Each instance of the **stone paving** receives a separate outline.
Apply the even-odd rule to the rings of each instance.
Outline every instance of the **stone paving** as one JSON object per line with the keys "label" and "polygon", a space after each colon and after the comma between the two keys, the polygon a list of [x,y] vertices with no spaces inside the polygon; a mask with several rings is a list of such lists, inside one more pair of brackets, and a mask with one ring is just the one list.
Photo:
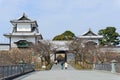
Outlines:
{"label": "stone paving", "polygon": [[43,71],[39,71],[31,73],[15,79],[13,80],[120,80],[120,75],[118,74],[113,74],[109,72],[100,71],[86,70],[76,70],[69,65],[68,69],[67,70],[63,69],[62,71],[61,66],[59,63],[58,65],[54,65],[51,70]]}

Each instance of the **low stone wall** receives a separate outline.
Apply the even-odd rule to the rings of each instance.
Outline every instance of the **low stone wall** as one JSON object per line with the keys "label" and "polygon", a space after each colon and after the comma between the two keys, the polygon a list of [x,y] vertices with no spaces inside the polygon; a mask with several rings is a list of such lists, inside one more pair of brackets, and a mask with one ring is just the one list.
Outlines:
{"label": "low stone wall", "polygon": [[120,47],[110,47],[112,48],[106,47],[100,48],[100,51],[103,52],[111,52],[120,53]]}

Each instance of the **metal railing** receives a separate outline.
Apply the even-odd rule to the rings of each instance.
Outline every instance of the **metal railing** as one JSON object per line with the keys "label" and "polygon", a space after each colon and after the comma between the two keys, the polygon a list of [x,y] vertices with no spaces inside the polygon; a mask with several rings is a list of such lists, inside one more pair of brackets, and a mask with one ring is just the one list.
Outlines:
{"label": "metal railing", "polygon": [[113,63],[104,64],[102,63],[100,64],[93,64],[95,65],[94,70],[99,70],[110,71],[114,73],[117,73],[115,72],[120,73],[120,63],[114,63],[114,66],[112,66]]}
{"label": "metal railing", "polygon": [[116,67],[116,72],[120,73],[120,63],[118,63],[114,66],[116,66],[115,69]]}
{"label": "metal railing", "polygon": [[100,70],[111,71],[111,64],[95,64],[95,70]]}
{"label": "metal railing", "polygon": [[29,72],[34,71],[34,66],[30,64],[19,64],[17,65],[12,65],[4,66],[0,66],[0,80],[4,80],[18,76]]}

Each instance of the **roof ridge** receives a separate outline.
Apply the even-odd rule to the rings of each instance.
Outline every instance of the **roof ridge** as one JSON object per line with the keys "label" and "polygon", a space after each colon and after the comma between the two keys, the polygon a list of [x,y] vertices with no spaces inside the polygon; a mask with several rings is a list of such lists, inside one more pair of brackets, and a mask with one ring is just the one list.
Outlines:
{"label": "roof ridge", "polygon": [[22,17],[21,17],[17,20],[31,20],[25,15],[27,14],[23,13]]}
{"label": "roof ridge", "polygon": [[89,30],[81,36],[85,36],[90,35],[93,36],[91,35],[96,36],[98,35],[94,33],[91,29],[90,27]]}

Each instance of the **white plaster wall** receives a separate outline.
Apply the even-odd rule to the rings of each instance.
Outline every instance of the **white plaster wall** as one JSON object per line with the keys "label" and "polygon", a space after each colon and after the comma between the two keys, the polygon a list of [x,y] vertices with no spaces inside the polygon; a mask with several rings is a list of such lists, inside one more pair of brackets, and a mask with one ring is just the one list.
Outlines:
{"label": "white plaster wall", "polygon": [[17,26],[17,31],[31,31],[31,24],[29,23],[18,23]]}
{"label": "white plaster wall", "polygon": [[0,45],[0,50],[9,50],[10,46],[8,45]]}
{"label": "white plaster wall", "polygon": [[108,48],[110,47],[106,48],[101,48],[100,51],[103,52],[115,52],[120,53],[120,47],[112,48]]}
{"label": "white plaster wall", "polygon": [[91,41],[95,42],[95,43],[99,44],[98,39],[84,39],[83,43],[85,43]]}

